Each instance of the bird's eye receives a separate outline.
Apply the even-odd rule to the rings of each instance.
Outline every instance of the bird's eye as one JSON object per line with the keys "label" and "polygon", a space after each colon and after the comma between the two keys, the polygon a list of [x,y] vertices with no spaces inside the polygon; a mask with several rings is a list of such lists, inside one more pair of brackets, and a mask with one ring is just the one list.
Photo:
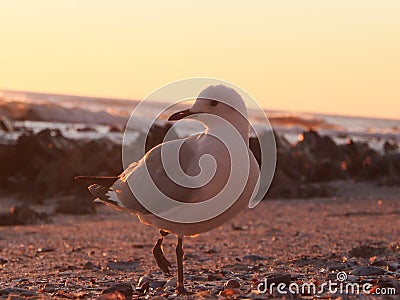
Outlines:
{"label": "bird's eye", "polygon": [[210,102],[210,106],[211,106],[215,107],[219,102],[217,100],[213,100]]}

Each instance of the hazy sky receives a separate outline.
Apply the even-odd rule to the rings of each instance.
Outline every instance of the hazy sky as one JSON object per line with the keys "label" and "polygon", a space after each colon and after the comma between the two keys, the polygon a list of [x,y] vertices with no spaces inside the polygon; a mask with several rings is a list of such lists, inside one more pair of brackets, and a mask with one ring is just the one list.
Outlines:
{"label": "hazy sky", "polygon": [[158,87],[169,82],[189,77],[207,76],[227,80],[250,92],[265,108],[400,118],[400,0],[272,1],[130,1],[90,1],[54,0],[42,1],[2,0],[0,4],[0,89],[11,89],[140,99]]}

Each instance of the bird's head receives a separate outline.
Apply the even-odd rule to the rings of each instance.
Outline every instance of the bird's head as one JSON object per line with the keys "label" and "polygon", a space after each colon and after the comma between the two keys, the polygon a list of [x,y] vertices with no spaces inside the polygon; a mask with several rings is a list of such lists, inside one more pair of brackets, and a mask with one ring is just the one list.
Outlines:
{"label": "bird's head", "polygon": [[208,87],[201,91],[192,107],[188,109],[175,113],[169,117],[168,121],[174,121],[186,118],[197,120],[204,123],[209,128],[211,124],[202,120],[208,120],[203,118],[202,119],[201,114],[209,114],[218,116],[234,124],[241,119],[247,119],[247,109],[245,103],[242,98],[234,89],[221,85],[214,85]]}

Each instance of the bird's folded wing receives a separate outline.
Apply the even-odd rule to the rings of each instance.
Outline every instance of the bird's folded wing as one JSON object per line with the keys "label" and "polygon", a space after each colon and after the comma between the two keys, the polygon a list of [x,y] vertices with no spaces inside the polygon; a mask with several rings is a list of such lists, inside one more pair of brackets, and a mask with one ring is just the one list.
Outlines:
{"label": "bird's folded wing", "polygon": [[[151,150],[139,161],[130,165],[119,177],[119,179],[115,182],[111,188],[116,194],[123,206],[133,212],[143,214],[150,213],[142,204],[143,202],[150,203],[152,207],[157,207],[156,211],[161,212],[171,208],[170,203],[165,203],[165,199],[164,195],[169,198],[177,201],[190,202],[192,197],[196,194],[194,189],[186,188],[181,186],[170,179],[164,169],[161,157],[161,144]],[[191,149],[183,147],[182,151],[184,151],[186,157],[192,157]],[[183,161],[181,167],[184,172],[188,167],[186,161]],[[136,198],[140,196],[140,201]],[[170,144],[176,141],[171,141]]]}

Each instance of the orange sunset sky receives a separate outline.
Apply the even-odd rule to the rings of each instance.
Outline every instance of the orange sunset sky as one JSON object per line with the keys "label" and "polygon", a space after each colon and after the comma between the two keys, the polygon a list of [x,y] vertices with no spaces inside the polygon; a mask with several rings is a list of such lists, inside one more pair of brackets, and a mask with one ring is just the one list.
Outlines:
{"label": "orange sunset sky", "polygon": [[44,0],[40,1],[5,0],[0,2],[0,89],[22,90],[122,98],[141,99],[155,89],[169,82],[189,77],[213,77],[232,82],[248,91],[267,109],[273,109],[384,117],[400,119],[400,0],[274,1],[102,1]]}

